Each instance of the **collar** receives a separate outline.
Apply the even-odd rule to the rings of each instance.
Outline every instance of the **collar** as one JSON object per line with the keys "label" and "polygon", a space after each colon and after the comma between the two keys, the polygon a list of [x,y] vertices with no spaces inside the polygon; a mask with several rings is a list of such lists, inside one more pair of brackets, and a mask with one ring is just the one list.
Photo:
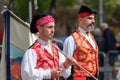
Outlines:
{"label": "collar", "polygon": [[38,41],[41,45],[47,45],[49,43],[39,38]]}
{"label": "collar", "polygon": [[87,35],[86,31],[79,26],[78,29],[81,33]]}

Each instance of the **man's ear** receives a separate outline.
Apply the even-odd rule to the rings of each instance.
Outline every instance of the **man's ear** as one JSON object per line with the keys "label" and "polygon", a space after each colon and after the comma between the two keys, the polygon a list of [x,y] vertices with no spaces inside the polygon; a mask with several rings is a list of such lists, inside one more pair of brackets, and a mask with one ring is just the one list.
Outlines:
{"label": "man's ear", "polygon": [[81,21],[82,18],[78,18],[78,21]]}
{"label": "man's ear", "polygon": [[40,27],[37,27],[38,31],[41,32],[42,31],[42,27],[38,26]]}

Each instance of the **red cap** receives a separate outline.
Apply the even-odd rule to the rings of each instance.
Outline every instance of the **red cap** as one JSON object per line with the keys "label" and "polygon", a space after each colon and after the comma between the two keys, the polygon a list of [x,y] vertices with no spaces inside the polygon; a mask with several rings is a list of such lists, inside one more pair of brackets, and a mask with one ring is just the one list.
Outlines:
{"label": "red cap", "polygon": [[87,12],[83,13],[78,14],[78,18],[81,18],[86,17],[91,15],[95,15],[96,14],[92,13],[91,14]]}
{"label": "red cap", "polygon": [[46,16],[37,20],[36,23],[36,28],[39,26],[41,26],[49,22],[55,22],[54,18],[50,15],[49,15],[47,16]]}

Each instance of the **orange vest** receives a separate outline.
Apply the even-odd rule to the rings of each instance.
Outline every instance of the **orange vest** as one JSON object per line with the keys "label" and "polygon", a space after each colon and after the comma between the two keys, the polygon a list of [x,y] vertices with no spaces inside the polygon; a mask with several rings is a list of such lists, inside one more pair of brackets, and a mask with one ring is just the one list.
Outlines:
{"label": "orange vest", "polygon": [[[96,51],[93,47],[88,41],[82,34],[79,30],[75,30],[77,31],[72,34],[72,35],[76,42],[76,48],[74,52],[73,56],[77,61],[79,64],[80,65],[83,67],[93,75],[97,74],[98,70],[99,72],[98,56],[98,47],[95,41],[93,36],[92,35],[91,33],[90,35],[92,38],[96,46]],[[74,77],[86,77],[84,76],[89,77],[91,76],[86,73],[81,69],[76,66],[74,66]]]}
{"label": "orange vest", "polygon": [[[56,68],[54,67],[59,67],[59,55],[57,50],[52,44],[51,46],[53,53],[53,55],[50,54],[37,40],[33,46],[32,45],[32,50],[33,48],[36,52],[37,56],[37,60],[36,67],[34,68],[40,69],[38,68],[43,68],[44,70],[49,69]],[[46,80],[58,80],[60,79],[53,78],[51,79],[43,79]]]}

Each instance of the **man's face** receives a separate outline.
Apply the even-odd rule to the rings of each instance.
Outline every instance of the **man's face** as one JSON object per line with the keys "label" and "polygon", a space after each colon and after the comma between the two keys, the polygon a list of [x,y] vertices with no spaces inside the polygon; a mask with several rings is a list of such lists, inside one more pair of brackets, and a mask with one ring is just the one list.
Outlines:
{"label": "man's face", "polygon": [[91,16],[84,17],[82,20],[83,25],[83,29],[87,31],[93,31],[94,29],[95,18],[94,15],[89,15]]}
{"label": "man's face", "polygon": [[45,40],[45,41],[49,41],[48,40],[53,38],[55,30],[55,22],[50,22],[41,27],[40,28],[39,33],[40,31],[41,38]]}

